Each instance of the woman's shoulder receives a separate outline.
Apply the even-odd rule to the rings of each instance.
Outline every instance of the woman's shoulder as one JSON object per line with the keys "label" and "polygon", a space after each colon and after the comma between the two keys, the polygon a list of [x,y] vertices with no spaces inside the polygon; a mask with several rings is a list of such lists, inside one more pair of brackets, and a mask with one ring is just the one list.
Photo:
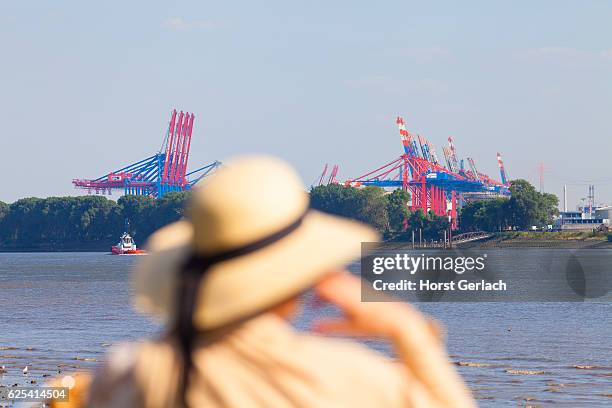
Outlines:
{"label": "woman's shoulder", "polygon": [[141,387],[135,386],[140,382],[139,378],[145,373],[152,369],[149,365],[152,360],[157,360],[164,357],[169,358],[173,352],[169,342],[162,340],[149,340],[145,341],[118,344],[111,347],[107,353],[103,362],[96,371],[91,385],[90,402],[92,407],[133,406],[134,402],[140,399],[139,391]]}

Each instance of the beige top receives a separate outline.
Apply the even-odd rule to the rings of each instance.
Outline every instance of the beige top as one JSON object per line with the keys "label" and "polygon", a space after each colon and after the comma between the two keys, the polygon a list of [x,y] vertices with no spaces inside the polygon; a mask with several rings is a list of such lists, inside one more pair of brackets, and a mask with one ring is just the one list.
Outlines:
{"label": "beige top", "polygon": [[[402,359],[404,364],[395,362],[355,342],[297,332],[283,320],[275,315],[268,313],[248,321],[216,338],[202,341],[195,347],[188,399],[191,407],[235,407],[239,408],[260,407],[270,408],[301,407],[307,408],[328,407],[413,407],[472,406],[471,398],[467,393],[458,396],[452,386],[447,390],[456,403],[441,402],[433,396],[429,380],[413,370],[420,370],[414,356]],[[180,369],[177,350],[168,339],[118,347],[110,354],[107,362],[97,374],[90,392],[90,407],[176,407],[176,384]],[[441,379],[435,368],[428,375],[435,376],[434,382],[443,381],[449,367],[443,367]]]}

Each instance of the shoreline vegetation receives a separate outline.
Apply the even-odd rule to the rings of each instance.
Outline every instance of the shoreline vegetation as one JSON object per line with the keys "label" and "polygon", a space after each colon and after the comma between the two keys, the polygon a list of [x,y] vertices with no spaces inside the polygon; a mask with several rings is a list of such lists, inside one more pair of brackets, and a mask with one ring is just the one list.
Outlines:
{"label": "shoreline vegetation", "polygon": [[161,227],[181,218],[188,194],[184,192],[172,192],[157,200],[142,196],[124,196],[115,201],[102,196],[53,197],[45,198],[24,198],[9,204],[0,202],[0,252],[67,252],[110,251],[110,246],[117,242],[124,228],[126,218],[130,221],[130,232],[138,244],[142,245],[150,234]]}
{"label": "shoreline vegetation", "polygon": [[[141,247],[149,235],[159,228],[182,218],[189,192],[172,192],[157,200],[142,196],[124,196],[115,201],[102,196],[55,197],[43,198],[24,198],[9,204],[0,202],[0,252],[108,252],[124,230],[124,220],[130,220],[130,233]],[[612,248],[612,234],[581,232],[556,232],[524,231],[533,226],[544,227],[552,223],[557,213],[558,198],[552,194],[540,193],[526,180],[514,180],[510,186],[512,197],[470,201],[459,210],[459,232],[486,231],[494,234],[492,238],[461,245],[461,247],[502,248],[519,247],[562,248]],[[354,188],[338,184],[329,184],[310,188],[311,207],[321,211],[358,220],[371,225],[378,230],[385,241],[398,242],[410,242],[413,232],[422,234],[422,240],[439,242],[449,227],[448,219],[430,212],[426,214],[421,210],[413,211],[409,210],[410,193],[399,189],[389,192],[377,187]]]}

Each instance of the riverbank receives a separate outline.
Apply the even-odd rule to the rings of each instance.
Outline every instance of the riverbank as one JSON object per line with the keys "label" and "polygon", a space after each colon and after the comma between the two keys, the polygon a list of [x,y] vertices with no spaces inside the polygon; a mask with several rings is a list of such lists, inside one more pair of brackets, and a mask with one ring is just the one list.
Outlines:
{"label": "riverbank", "polygon": [[70,252],[99,252],[110,253],[110,251],[112,244],[106,241],[91,242],[79,243],[70,242],[61,244],[57,243],[38,244],[26,246],[22,245],[0,245],[0,253],[47,253]]}
{"label": "riverbank", "polygon": [[[612,249],[612,241],[608,241],[607,233],[573,232],[534,232],[514,231],[498,233],[491,237],[486,239],[455,245],[461,248],[546,248],[591,249]],[[79,243],[71,242],[61,244],[53,243],[24,246],[5,246],[0,245],[0,253],[18,253],[93,252],[110,253],[111,243],[105,241]]]}
{"label": "riverbank", "polygon": [[522,232],[517,232],[513,231],[498,233],[490,238],[478,241],[471,242],[459,245],[462,248],[532,248],[587,249],[612,249],[612,242],[608,240],[606,233],[576,232],[540,232],[536,231]]}

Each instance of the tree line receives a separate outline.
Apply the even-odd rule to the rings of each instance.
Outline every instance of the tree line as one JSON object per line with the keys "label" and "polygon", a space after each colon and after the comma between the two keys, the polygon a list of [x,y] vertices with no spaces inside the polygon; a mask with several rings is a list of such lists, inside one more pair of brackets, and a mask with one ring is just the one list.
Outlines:
{"label": "tree line", "polygon": [[[142,196],[124,196],[115,201],[99,196],[32,198],[21,199],[11,204],[0,202],[0,250],[109,250],[109,246],[117,241],[124,229],[124,220],[130,220],[130,232],[140,246],[155,230],[182,217],[189,192],[173,192],[158,200]],[[310,188],[311,208],[354,219],[372,225],[387,240],[410,241],[413,232],[420,233],[425,240],[440,240],[448,226],[448,219],[418,210],[413,212],[409,210],[410,194],[400,189],[389,192],[377,187],[357,188],[336,184]],[[462,231],[497,231],[510,229],[523,230],[533,225],[542,226],[550,224],[557,213],[558,198],[554,195],[539,192],[525,180],[515,180],[511,186],[511,198],[468,201],[459,212],[459,226]]]}
{"label": "tree line", "polygon": [[47,250],[51,251],[68,250],[110,250],[110,245],[116,243],[124,229],[124,220],[130,220],[130,231],[137,243],[142,245],[148,236],[157,229],[181,218],[188,193],[182,192],[172,192],[157,200],[143,196],[123,196],[116,201],[100,196],[59,197],[39,198],[24,198],[10,204],[0,202],[0,250],[6,251],[15,250]]}

